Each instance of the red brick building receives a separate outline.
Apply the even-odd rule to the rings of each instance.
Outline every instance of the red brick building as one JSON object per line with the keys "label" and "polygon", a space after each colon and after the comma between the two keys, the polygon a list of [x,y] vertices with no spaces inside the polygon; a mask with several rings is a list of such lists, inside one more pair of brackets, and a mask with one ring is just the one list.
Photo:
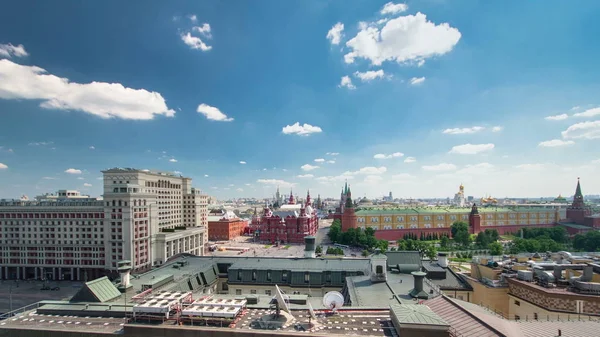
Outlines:
{"label": "red brick building", "polygon": [[208,219],[208,236],[210,241],[216,241],[231,240],[244,234],[248,226],[248,222],[239,218],[232,212],[218,209],[219,210],[211,210]]}
{"label": "red brick building", "polygon": [[312,206],[310,192],[307,192],[306,204],[296,204],[292,192],[287,204],[273,211],[266,205],[261,217],[255,216],[250,227],[255,228],[258,237],[260,241],[273,243],[277,242],[284,243],[304,243],[304,237],[308,235],[312,235],[316,234],[319,224],[318,216],[316,211]]}

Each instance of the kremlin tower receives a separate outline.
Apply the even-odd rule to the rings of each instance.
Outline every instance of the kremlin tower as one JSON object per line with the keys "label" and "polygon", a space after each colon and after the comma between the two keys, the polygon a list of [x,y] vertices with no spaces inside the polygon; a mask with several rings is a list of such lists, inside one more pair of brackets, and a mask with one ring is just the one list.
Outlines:
{"label": "kremlin tower", "polygon": [[357,228],[357,219],[355,214],[354,205],[352,201],[350,188],[346,185],[345,204],[343,208],[343,212],[341,216],[342,228],[342,232],[346,232],[350,228]]}

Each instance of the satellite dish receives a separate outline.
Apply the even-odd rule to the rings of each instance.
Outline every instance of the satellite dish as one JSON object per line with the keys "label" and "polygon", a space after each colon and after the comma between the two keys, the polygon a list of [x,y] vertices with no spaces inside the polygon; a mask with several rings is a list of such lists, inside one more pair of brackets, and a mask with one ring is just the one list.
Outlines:
{"label": "satellite dish", "polygon": [[335,311],[340,308],[344,305],[344,296],[339,292],[335,291],[331,291],[331,292],[326,293],[323,298],[323,305],[333,311]]}
{"label": "satellite dish", "polygon": [[278,285],[275,285],[276,290],[275,295],[276,299],[278,303],[279,308],[283,310],[288,313],[290,313],[290,311],[289,306],[284,297]]}

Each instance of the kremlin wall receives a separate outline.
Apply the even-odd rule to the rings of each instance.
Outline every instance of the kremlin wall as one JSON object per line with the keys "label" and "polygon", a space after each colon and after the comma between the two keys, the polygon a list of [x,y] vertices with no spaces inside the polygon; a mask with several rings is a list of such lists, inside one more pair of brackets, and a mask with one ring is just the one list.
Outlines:
{"label": "kremlin wall", "polygon": [[573,202],[567,209],[566,218],[561,219],[558,208],[512,207],[499,207],[487,202],[480,206],[474,204],[470,207],[416,207],[390,208],[358,207],[353,203],[350,189],[347,184],[342,191],[339,206],[333,216],[334,219],[340,219],[342,223],[342,231],[346,231],[350,228],[360,228],[364,230],[368,227],[375,229],[375,236],[379,239],[394,241],[403,238],[405,234],[446,234],[450,235],[452,224],[457,221],[463,221],[468,223],[472,234],[476,234],[486,229],[495,229],[500,234],[515,233],[526,227],[538,228],[545,227],[564,226],[570,234],[575,234],[585,232],[595,228],[600,228],[600,215],[592,215],[590,208],[585,205],[579,180]]}

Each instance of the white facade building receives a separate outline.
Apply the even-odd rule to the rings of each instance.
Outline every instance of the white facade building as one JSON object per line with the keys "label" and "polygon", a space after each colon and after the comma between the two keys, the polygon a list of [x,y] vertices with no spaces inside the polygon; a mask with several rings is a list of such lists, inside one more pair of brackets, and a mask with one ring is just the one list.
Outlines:
{"label": "white facade building", "polygon": [[33,201],[16,200],[0,201],[0,279],[25,279],[34,278],[86,280],[101,276],[107,271],[116,271],[118,261],[129,260],[135,273],[163,263],[175,255],[185,253],[203,256],[204,246],[208,239],[207,224],[208,219],[207,196],[191,186],[191,179],[167,173],[131,169],[116,168],[104,171],[104,200],[83,196],[77,191],[61,190],[55,195],[44,195]]}

